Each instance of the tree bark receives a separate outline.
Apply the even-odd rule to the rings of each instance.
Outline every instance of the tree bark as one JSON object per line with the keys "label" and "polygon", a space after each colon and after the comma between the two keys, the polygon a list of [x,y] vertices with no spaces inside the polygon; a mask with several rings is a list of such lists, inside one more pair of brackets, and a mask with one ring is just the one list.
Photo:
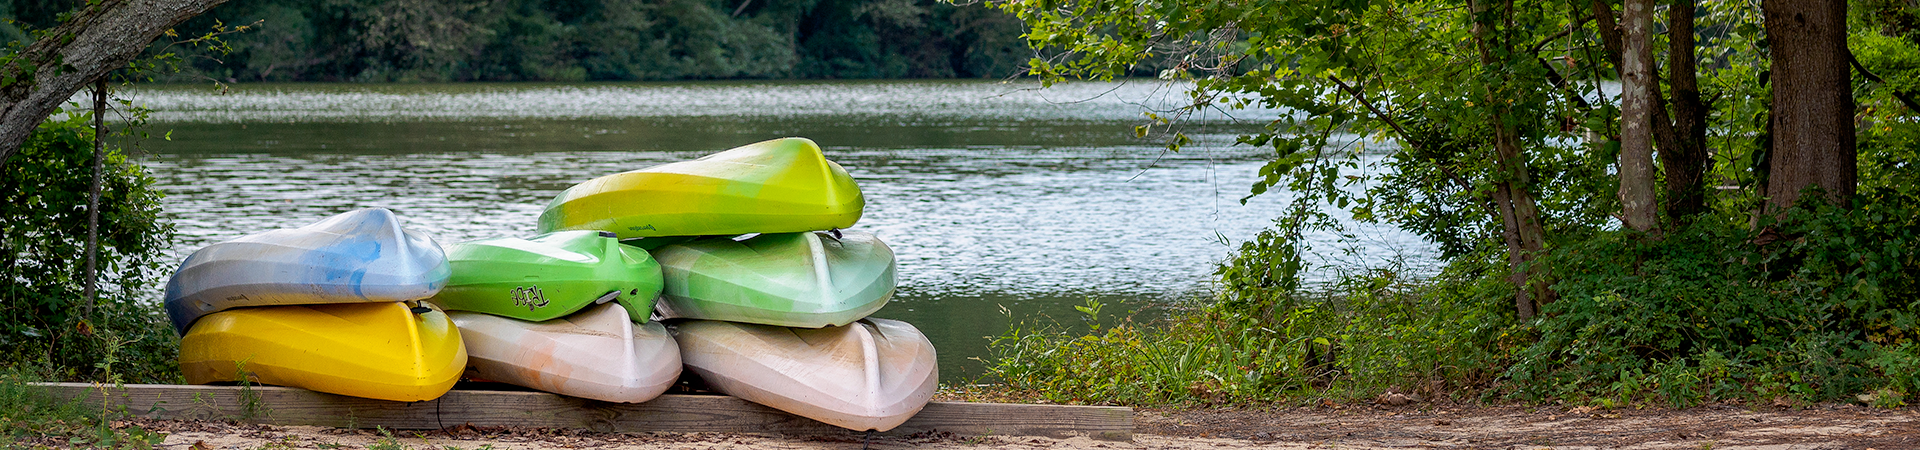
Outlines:
{"label": "tree bark", "polygon": [[[1509,281],[1515,285],[1515,304],[1517,317],[1524,320],[1536,315],[1539,307],[1553,301],[1555,295],[1548,286],[1549,271],[1537,261],[1543,251],[1545,234],[1535,200],[1530,193],[1530,177],[1518,130],[1507,120],[1514,115],[1509,103],[1494,99],[1493,87],[1489,86],[1485,99],[1490,113],[1488,119],[1494,134],[1495,161],[1500,175],[1495,176],[1493,195],[1496,209],[1501,216],[1503,239],[1506,243],[1510,270]],[[1472,29],[1476,47],[1487,70],[1500,70],[1510,79],[1511,71],[1499,65],[1503,59],[1494,52],[1512,54],[1511,40],[1499,35],[1511,30],[1510,18],[1513,9],[1511,1],[1502,4],[1498,24],[1507,25],[1497,30],[1486,20],[1489,4],[1486,0],[1473,0],[1471,6],[1476,21]]]}
{"label": "tree bark", "polygon": [[1711,169],[1713,163],[1706,146],[1706,107],[1701,100],[1697,77],[1697,60],[1694,35],[1696,0],[1674,0],[1668,16],[1669,52],[1669,82],[1672,88],[1673,126],[1676,137],[1674,147],[1662,148],[1659,154],[1665,175],[1665,187],[1667,198],[1664,211],[1670,221],[1678,225],[1689,223],[1691,217],[1707,211],[1705,176]]}
{"label": "tree bark", "polygon": [[85,278],[84,294],[87,301],[86,316],[91,320],[93,307],[98,304],[97,277],[98,234],[99,214],[103,176],[105,128],[104,123],[105,108],[107,96],[107,84],[104,79],[95,82],[93,95],[94,127],[94,149],[91,163],[92,175],[88,198],[88,209],[87,236],[84,274]]}
{"label": "tree bark", "polygon": [[[1617,68],[1621,67],[1623,55],[1623,40],[1622,33],[1614,12],[1605,0],[1593,0],[1592,5],[1597,30],[1609,61]],[[1669,148],[1678,146],[1678,138],[1665,107],[1652,107],[1651,114],[1652,129],[1656,144],[1659,148]],[[1657,83],[1650,86],[1654,100],[1656,105],[1664,105],[1666,101],[1662,90]]]}
{"label": "tree bark", "polygon": [[1622,83],[1621,118],[1621,142],[1618,157],[1618,195],[1622,205],[1622,220],[1627,228],[1643,232],[1654,232],[1658,221],[1654,187],[1652,109],[1657,108],[1653,96],[1653,57],[1651,49],[1652,0],[1626,0],[1622,14],[1623,37],[1621,62],[1619,69]]}
{"label": "tree bark", "polygon": [[80,89],[103,77],[110,71],[124,67],[166,30],[221,3],[226,0],[100,0],[84,7],[66,22],[52,29],[17,55],[17,62],[0,67],[0,76],[15,80],[0,86],[0,168],[4,166],[36,127]]}
{"label": "tree bark", "polygon": [[1857,174],[1854,126],[1852,116],[1854,110],[1846,43],[1846,0],[1763,0],[1762,5],[1771,54],[1772,100],[1772,167],[1767,191],[1768,201],[1775,212],[1794,206],[1804,188],[1818,187],[1824,190],[1827,200],[1845,206],[1856,190]]}

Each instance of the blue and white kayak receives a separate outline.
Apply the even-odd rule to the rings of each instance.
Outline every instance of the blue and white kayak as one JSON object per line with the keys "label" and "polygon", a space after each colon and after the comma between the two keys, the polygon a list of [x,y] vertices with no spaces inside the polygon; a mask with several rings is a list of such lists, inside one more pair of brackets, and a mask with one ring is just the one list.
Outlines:
{"label": "blue and white kayak", "polygon": [[252,306],[412,301],[431,297],[447,284],[450,274],[448,259],[439,245],[423,235],[404,229],[395,215],[382,207],[346,212],[300,228],[273,230],[210,245],[190,254],[169,280],[163,303],[176,330],[184,335],[193,323],[204,315],[232,308]]}

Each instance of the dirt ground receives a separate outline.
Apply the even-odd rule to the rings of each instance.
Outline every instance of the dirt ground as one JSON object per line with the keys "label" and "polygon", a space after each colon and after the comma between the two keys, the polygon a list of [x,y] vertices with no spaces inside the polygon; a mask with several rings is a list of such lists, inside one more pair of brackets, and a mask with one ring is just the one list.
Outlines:
{"label": "dirt ground", "polygon": [[370,430],[272,426],[191,421],[139,421],[133,424],[169,434],[161,448],[181,450],[246,449],[370,449],[374,450],[537,449],[634,449],[638,450],[927,448],[932,449],[1188,449],[1211,448],[1354,449],[1920,449],[1920,415],[1913,409],[1882,410],[1850,405],[1824,405],[1799,409],[1764,407],[1710,406],[1681,410],[1647,409],[1582,409],[1415,405],[1392,407],[1371,406],[1261,409],[1138,410],[1134,442],[1095,441],[1084,437],[1061,439],[1032,437],[929,435],[830,438],[701,433],[598,433],[574,430],[456,427],[433,431],[398,431],[387,437]]}

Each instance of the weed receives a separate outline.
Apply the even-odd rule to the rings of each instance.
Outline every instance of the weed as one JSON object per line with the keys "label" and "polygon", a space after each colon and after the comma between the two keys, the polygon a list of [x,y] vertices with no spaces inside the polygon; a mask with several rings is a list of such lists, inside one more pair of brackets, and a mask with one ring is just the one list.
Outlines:
{"label": "weed", "polygon": [[388,430],[383,427],[376,427],[376,431],[381,437],[374,443],[368,446],[368,450],[413,450],[412,447],[406,445],[397,438]]}
{"label": "weed", "polygon": [[259,394],[254,388],[256,384],[252,373],[245,368],[250,359],[243,359],[236,362],[235,373],[235,380],[239,386],[238,398],[241,408],[241,414],[238,420],[250,420],[272,414],[270,410],[266,407]]}
{"label": "weed", "polygon": [[277,440],[269,441],[254,449],[258,450],[292,450],[298,448],[297,438],[293,436],[287,436]]}

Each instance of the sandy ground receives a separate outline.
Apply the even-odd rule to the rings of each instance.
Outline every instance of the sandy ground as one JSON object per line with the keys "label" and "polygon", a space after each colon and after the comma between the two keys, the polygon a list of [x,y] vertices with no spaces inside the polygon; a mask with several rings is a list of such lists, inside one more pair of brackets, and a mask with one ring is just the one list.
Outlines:
{"label": "sandy ground", "polygon": [[1134,442],[1095,441],[1084,437],[1061,439],[1036,437],[931,435],[859,437],[809,437],[700,433],[599,433],[571,430],[457,427],[431,431],[398,431],[386,436],[370,430],[272,426],[192,421],[140,421],[131,423],[169,434],[161,448],[182,450],[243,449],[371,449],[375,450],[536,449],[805,449],[916,448],[939,449],[1189,449],[1212,448],[1332,449],[1852,449],[1920,449],[1920,415],[1913,409],[1881,410],[1848,405],[1827,405],[1801,409],[1753,408],[1721,405],[1679,410],[1609,410],[1430,405],[1401,407],[1155,410],[1137,411]]}

